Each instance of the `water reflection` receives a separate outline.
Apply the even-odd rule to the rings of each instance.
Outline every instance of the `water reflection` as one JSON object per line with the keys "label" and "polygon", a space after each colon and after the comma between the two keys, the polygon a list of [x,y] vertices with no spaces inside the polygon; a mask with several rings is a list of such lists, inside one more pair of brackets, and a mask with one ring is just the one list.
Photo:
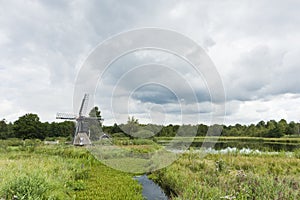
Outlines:
{"label": "water reflection", "polygon": [[145,198],[151,200],[168,200],[167,196],[165,194],[159,186],[151,180],[145,175],[141,175],[143,176],[135,176],[134,179],[139,181],[138,182],[143,186],[143,190],[142,193]]}
{"label": "water reflection", "polygon": [[[232,140],[228,140],[226,141],[219,141],[214,144],[207,142],[203,144],[203,141],[193,141],[190,147],[194,148],[198,148],[202,147],[207,148],[211,147],[213,144],[214,148],[214,149],[219,150],[228,148],[247,149],[256,149],[262,151],[290,151],[290,152],[300,148],[300,144],[298,143],[289,143],[274,141],[275,142],[270,141],[256,140],[238,140],[230,141]],[[184,141],[176,141],[171,144],[172,149],[179,149],[176,147],[181,147],[189,144]],[[170,145],[168,140],[161,140],[157,142],[162,145],[166,144]]]}

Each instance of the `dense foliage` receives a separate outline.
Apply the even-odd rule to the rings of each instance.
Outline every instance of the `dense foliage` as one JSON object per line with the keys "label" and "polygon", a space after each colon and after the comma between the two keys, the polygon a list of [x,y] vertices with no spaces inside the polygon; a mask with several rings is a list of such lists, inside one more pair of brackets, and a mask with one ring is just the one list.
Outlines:
{"label": "dense foliage", "polygon": [[[103,127],[104,132],[117,136],[122,136],[126,135],[130,137],[142,137],[144,136],[138,133],[143,133],[142,130],[145,131],[152,132],[152,135],[158,137],[174,137],[175,135],[180,136],[205,136],[209,133],[212,137],[214,134],[214,128],[220,125],[213,125],[209,131],[210,126],[204,124],[194,125],[173,125],[171,124],[166,126],[149,124],[147,125],[139,124],[137,120],[133,118],[129,118],[127,124],[121,124],[119,127],[116,123],[112,126]],[[232,136],[263,137],[272,137],[276,138],[291,135],[300,136],[300,124],[293,121],[287,123],[287,121],[283,119],[279,121],[271,120],[267,122],[261,121],[256,124],[244,125],[239,124],[226,126],[224,124],[221,135],[224,136]],[[148,136],[152,136],[148,132]]]}
{"label": "dense foliage", "polygon": [[4,119],[0,121],[0,139],[14,138],[29,139],[44,139],[47,137],[70,137],[73,135],[75,128],[75,123],[70,121],[59,122],[61,123],[55,122],[50,123],[45,121],[44,123],[40,121],[38,115],[30,113],[20,117],[13,123],[7,123]]}
{"label": "dense foliage", "polygon": [[[221,136],[235,136],[242,137],[240,136],[255,137],[270,137],[277,138],[291,135],[300,136],[300,124],[293,121],[289,122],[283,119],[279,121],[271,120],[266,122],[261,121],[256,124],[244,125],[239,124],[226,126],[224,125],[216,125],[208,126],[204,124],[194,125],[174,125],[170,124],[166,126],[151,124],[141,124],[133,117],[129,117],[126,124],[115,124],[112,126],[103,126],[101,114],[98,107],[95,107],[90,111],[89,116],[95,118],[95,120],[90,120],[89,125],[92,139],[94,140],[100,137],[104,133],[109,134],[115,137],[128,137],[132,139],[135,138],[150,138],[154,136],[159,137],[190,136],[205,136],[209,133],[210,136],[219,135],[214,129],[222,128]],[[47,137],[72,137],[75,129],[75,122],[69,121],[59,122],[61,123],[53,122],[52,123],[46,122],[40,122],[38,115],[30,113],[20,117],[13,123],[7,123],[4,119],[0,121],[0,139],[15,138],[29,139],[31,138],[44,139]]]}
{"label": "dense foliage", "polygon": [[90,133],[90,139],[94,141],[99,139],[103,134],[102,127],[101,129],[102,125],[103,118],[101,116],[101,112],[97,106],[94,106],[89,113],[90,120],[88,120],[88,125]]}

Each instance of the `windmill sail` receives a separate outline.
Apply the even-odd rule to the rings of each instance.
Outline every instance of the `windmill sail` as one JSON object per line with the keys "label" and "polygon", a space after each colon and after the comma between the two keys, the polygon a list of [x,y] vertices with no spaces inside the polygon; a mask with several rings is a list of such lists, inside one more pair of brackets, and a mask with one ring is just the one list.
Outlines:
{"label": "windmill sail", "polygon": [[79,113],[79,117],[85,115],[87,110],[88,105],[89,95],[87,94],[85,94],[80,107]]}
{"label": "windmill sail", "polygon": [[73,114],[63,113],[57,113],[56,117],[57,119],[61,119],[76,120],[76,131],[75,129],[73,144],[76,145],[90,145],[91,143],[89,131],[89,127],[88,122],[90,120],[95,120],[94,117],[87,117],[85,116],[87,109],[88,105],[89,95],[87,94],[85,94],[83,98],[80,106],[78,118],[77,116]]}
{"label": "windmill sail", "polygon": [[76,119],[76,115],[68,113],[57,113],[56,118],[57,119],[64,119],[75,120]]}

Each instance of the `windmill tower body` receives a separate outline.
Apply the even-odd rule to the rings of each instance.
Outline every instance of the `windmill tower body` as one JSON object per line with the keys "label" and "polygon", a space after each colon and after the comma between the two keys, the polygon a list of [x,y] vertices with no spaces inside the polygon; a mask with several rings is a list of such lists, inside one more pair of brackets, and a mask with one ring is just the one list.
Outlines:
{"label": "windmill tower body", "polygon": [[76,116],[72,114],[58,113],[57,114],[56,118],[59,119],[76,120],[76,129],[74,135],[73,144],[82,146],[85,145],[90,145],[91,143],[89,131],[88,121],[95,118],[83,116],[86,111],[88,103],[88,94],[85,94],[80,107],[79,111],[79,115],[77,118]]}

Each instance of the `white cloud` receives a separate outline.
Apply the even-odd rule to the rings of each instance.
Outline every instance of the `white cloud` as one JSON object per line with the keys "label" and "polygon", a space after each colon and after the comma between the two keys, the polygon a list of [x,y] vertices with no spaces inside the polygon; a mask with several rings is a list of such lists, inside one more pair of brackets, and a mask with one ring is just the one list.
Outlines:
{"label": "white cloud", "polygon": [[299,94],[291,94],[287,93],[285,94],[281,94],[269,97],[265,99],[262,99],[250,101],[244,101],[236,102],[237,109],[232,113],[226,117],[226,123],[232,124],[239,123],[244,123],[248,124],[252,123],[256,124],[258,122],[262,120],[267,120],[274,119],[278,121],[281,119],[285,119],[289,121],[294,121],[299,122],[298,113],[300,113],[300,109],[297,105],[300,99]]}
{"label": "white cloud", "polygon": [[[82,64],[89,53],[98,43],[113,35],[133,28],[153,26],[175,30],[190,37],[201,45],[213,60],[223,80],[227,98],[227,123],[249,123],[262,119],[266,120],[283,118],[298,121],[297,107],[300,107],[298,99],[300,80],[299,55],[300,15],[298,11],[300,2],[294,1],[229,1],[165,1],[155,4],[150,1],[85,1],[81,0],[71,1],[52,1],[4,1],[0,3],[0,94],[0,117],[13,121],[22,113],[37,112],[42,120],[54,120],[54,116],[57,111],[67,112],[72,110],[74,82]],[[105,77],[101,90],[96,95],[96,102],[102,110],[103,116],[108,124],[113,122],[109,98],[111,90],[122,74],[131,67],[150,61],[169,65],[175,68],[182,78],[189,81],[199,92],[200,105],[205,112],[201,113],[201,120],[209,122],[210,116],[208,107],[209,99],[204,80],[194,75],[180,59],[158,52],[136,52],[115,64]],[[178,104],[151,102],[142,100],[153,93],[149,88],[131,100],[133,112],[147,122],[151,105],[163,106],[167,122],[180,123],[180,115],[171,111],[178,110]],[[178,83],[178,77],[167,76],[162,72],[157,75],[157,80],[167,78],[171,86],[177,89],[178,96],[186,96],[186,88]],[[140,80],[146,80],[150,72],[126,79],[120,91],[124,95]],[[118,119],[127,119],[127,113],[120,108],[116,115]],[[186,114],[186,119],[193,121],[196,115],[192,111]],[[154,90],[160,98],[168,98],[162,90]],[[191,108],[197,104],[185,98]],[[126,101],[123,95],[119,100]]]}

